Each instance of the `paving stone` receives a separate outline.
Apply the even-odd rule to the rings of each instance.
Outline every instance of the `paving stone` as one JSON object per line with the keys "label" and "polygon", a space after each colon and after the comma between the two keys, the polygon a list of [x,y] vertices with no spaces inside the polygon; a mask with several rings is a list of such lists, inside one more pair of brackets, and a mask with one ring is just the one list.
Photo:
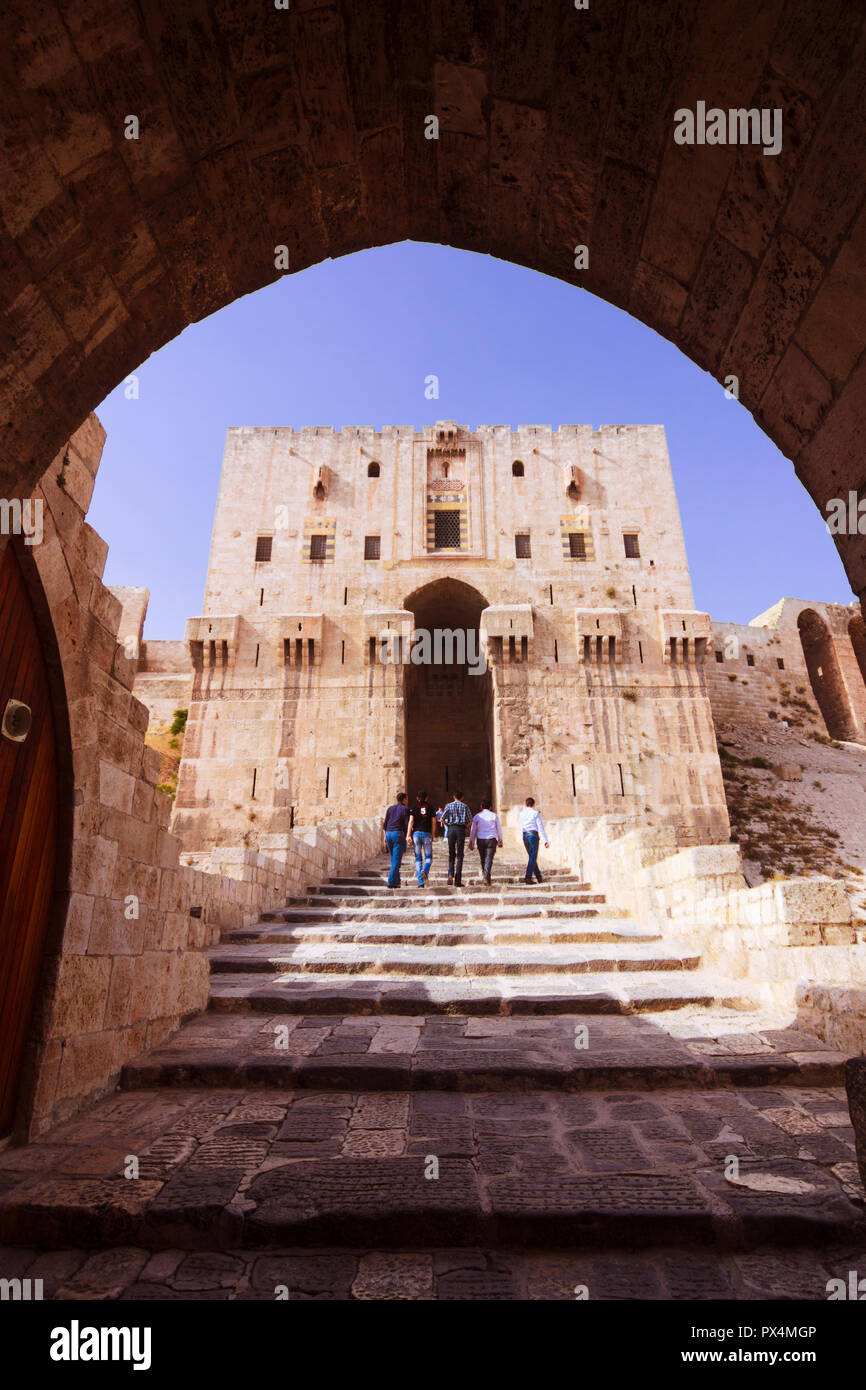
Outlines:
{"label": "paving stone", "polygon": [[733,1260],[748,1296],[772,1300],[826,1299],[827,1272],[823,1265],[821,1251],[791,1251],[783,1254],[758,1252],[751,1254],[737,1254]]}
{"label": "paving stone", "polygon": [[333,1297],[348,1298],[358,1265],[358,1256],[346,1254],[302,1254],[264,1256],[255,1259],[250,1274],[251,1288],[276,1299],[276,1290],[282,1286],[288,1287],[291,1297],[303,1294],[314,1296],[329,1295]]}
{"label": "paving stone", "polygon": [[186,1256],[176,1270],[171,1279],[172,1286],[179,1290],[233,1289],[245,1272],[244,1262],[237,1257],[221,1252],[196,1252]]}
{"label": "paving stone", "polygon": [[342,1140],[348,1128],[348,1117],[344,1118],[342,1113],[329,1109],[304,1109],[300,1107],[293,1107],[278,1131],[277,1137],[280,1142],[298,1142],[335,1139]]}
{"label": "paving stone", "polygon": [[359,1098],[350,1123],[352,1127],[359,1126],[365,1129],[405,1128],[408,1119],[409,1105],[409,1096],[383,1096],[363,1095]]}
{"label": "paving stone", "polygon": [[530,1184],[510,1178],[494,1178],[487,1185],[494,1215],[504,1237],[527,1241],[542,1231],[550,1244],[626,1242],[632,1244],[669,1243],[684,1239],[707,1241],[713,1237],[710,1207],[705,1194],[690,1179],[671,1174],[620,1174],[546,1179]]}
{"label": "paving stone", "polygon": [[520,1297],[514,1276],[507,1272],[487,1270],[467,1270],[463,1269],[441,1274],[436,1281],[437,1297],[442,1300],[485,1301],[501,1301],[514,1300]]}
{"label": "paving stone", "polygon": [[577,1157],[580,1167],[586,1172],[612,1172],[617,1173],[642,1170],[652,1165],[644,1150],[622,1127],[584,1129],[572,1132],[569,1136],[569,1142]]}
{"label": "paving stone", "polygon": [[430,1240],[433,1244],[465,1240],[478,1224],[480,1201],[475,1174],[471,1164],[462,1159],[442,1158],[438,1178],[425,1179],[420,1157],[374,1159],[342,1158],[332,1162],[303,1161],[260,1174],[251,1184],[245,1195],[257,1205],[245,1218],[245,1231],[250,1243],[259,1244],[290,1237],[301,1243],[358,1240],[375,1232],[376,1242],[388,1245]]}
{"label": "paving stone", "polygon": [[126,1287],[137,1281],[148,1261],[148,1257],[145,1251],[133,1248],[115,1247],[92,1255],[71,1278],[61,1285],[53,1296],[62,1299],[108,1299],[117,1297]]}
{"label": "paving stone", "polygon": [[366,1130],[354,1127],[348,1132],[341,1145],[340,1152],[347,1157],[382,1157],[397,1156],[403,1153],[406,1147],[405,1137],[402,1130],[391,1129]]}
{"label": "paving stone", "polygon": [[433,1262],[431,1255],[422,1255],[375,1252],[361,1257],[357,1274],[352,1285],[353,1297],[360,1300],[432,1300],[434,1296]]}
{"label": "paving stone", "polygon": [[43,1280],[45,1298],[53,1297],[57,1289],[70,1279],[88,1260],[91,1252],[86,1250],[57,1249],[47,1252],[42,1252],[27,1270],[27,1278]]}
{"label": "paving stone", "polygon": [[150,1255],[140,1274],[139,1282],[163,1284],[169,1281],[180,1264],[186,1257],[186,1253],[181,1250],[163,1250]]}
{"label": "paving stone", "polygon": [[665,1297],[658,1270],[648,1258],[636,1258],[628,1259],[611,1255],[592,1260],[590,1268],[589,1291],[591,1299],[618,1300],[657,1300]]}
{"label": "paving stone", "polygon": [[702,1257],[689,1251],[680,1251],[659,1255],[659,1269],[672,1299],[699,1300],[732,1299],[735,1295],[731,1277],[724,1263],[717,1258]]}

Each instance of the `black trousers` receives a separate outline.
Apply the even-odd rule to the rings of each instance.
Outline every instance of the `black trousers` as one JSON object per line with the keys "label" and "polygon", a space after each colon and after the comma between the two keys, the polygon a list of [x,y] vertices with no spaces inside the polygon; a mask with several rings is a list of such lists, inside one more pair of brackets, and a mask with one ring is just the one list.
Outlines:
{"label": "black trousers", "polygon": [[454,825],[447,828],[447,836],[449,859],[449,877],[453,877],[457,885],[461,883],[462,871],[466,833],[466,825]]}
{"label": "black trousers", "polygon": [[477,838],[476,844],[479,854],[482,872],[485,878],[489,878],[491,873],[494,858],[497,846],[496,838],[486,839]]}

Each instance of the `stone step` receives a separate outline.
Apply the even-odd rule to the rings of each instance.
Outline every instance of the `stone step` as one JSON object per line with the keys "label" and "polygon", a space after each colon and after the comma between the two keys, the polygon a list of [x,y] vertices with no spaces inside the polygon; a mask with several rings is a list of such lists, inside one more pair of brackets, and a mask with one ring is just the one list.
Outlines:
{"label": "stone step", "polygon": [[575,1288],[586,1288],[594,1302],[711,1300],[740,1301],[777,1299],[825,1301],[830,1280],[855,1267],[859,1254],[848,1240],[821,1247],[756,1246],[740,1252],[705,1246],[657,1246],[626,1252],[621,1249],[511,1247],[409,1248],[393,1251],[337,1246],[219,1251],[154,1251],[134,1246],[104,1254],[84,1247],[65,1248],[56,1263],[35,1248],[0,1247],[0,1276],[43,1280],[45,1299],[137,1301],[207,1299],[274,1302],[278,1290],[293,1303],[313,1298],[340,1301],[366,1300],[481,1301],[575,1301]]}
{"label": "stone step", "polygon": [[[276,1087],[376,1091],[480,1091],[505,1092],[692,1089],[843,1086],[844,1056],[816,1041],[793,1036],[772,1046],[760,1033],[761,1016],[706,1010],[687,1021],[673,1011],[660,1016],[661,1021],[589,1015],[492,1018],[424,1016],[408,1019],[337,1016],[307,1019],[279,1014],[263,1022],[257,1015],[213,1014],[193,1020],[159,1049],[126,1065],[120,1083],[129,1090],[157,1087]],[[728,1042],[705,1034],[734,1027],[743,1029]]]}
{"label": "stone step", "polygon": [[313,943],[276,947],[269,944],[252,944],[241,947],[218,946],[206,951],[213,975],[243,972],[288,975],[312,973],[357,976],[396,974],[403,976],[501,976],[602,974],[631,971],[693,971],[699,966],[701,954],[674,948],[669,942],[625,943],[605,947],[601,944],[461,946],[423,945],[323,944]]}
{"label": "stone step", "polygon": [[281,911],[307,911],[319,913],[337,911],[365,912],[473,910],[483,914],[509,906],[520,907],[542,912],[570,906],[580,909],[604,905],[605,895],[589,893],[559,893],[535,897],[528,890],[502,894],[494,889],[466,887],[436,890],[413,887],[383,894],[372,894],[356,897],[323,898],[312,896],[305,899],[291,899]]}
{"label": "stone step", "polygon": [[707,971],[623,972],[567,977],[562,975],[490,976],[473,979],[440,976],[362,977],[304,974],[296,978],[274,978],[258,973],[215,974],[211,980],[210,1009],[219,1012],[265,1011],[270,1013],[323,1015],[354,1014],[406,1016],[442,1014],[517,1016],[531,1014],[638,1014],[671,1009],[717,1005],[748,1009],[753,1002],[743,981],[729,981]]}
{"label": "stone step", "polygon": [[[335,876],[322,885],[312,885],[311,890],[317,892],[330,891],[330,886],[363,887],[376,887],[387,883],[388,869],[386,865],[382,870],[374,870],[364,874]],[[541,888],[553,885],[588,885],[580,876],[561,869],[549,870],[545,872],[542,883],[532,885]],[[519,866],[506,864],[496,858],[493,871],[496,878],[504,882],[519,884],[525,883],[525,871]],[[447,861],[435,861],[429,872],[429,882],[447,883]],[[470,869],[474,875],[480,870],[476,855],[473,850],[471,858],[467,855],[464,860],[464,870],[468,877]],[[401,867],[401,875],[407,875],[414,879],[415,867],[414,857],[404,857]]]}
{"label": "stone step", "polygon": [[660,931],[625,920],[600,919],[596,921],[583,920],[571,925],[560,923],[534,926],[529,922],[500,921],[493,924],[468,924],[450,928],[428,923],[399,927],[373,922],[362,925],[345,924],[295,925],[263,924],[226,933],[222,939],[224,943],[243,944],[273,944],[314,942],[445,946],[515,944],[556,944],[576,942],[646,942],[663,940]]}
{"label": "stone step", "polygon": [[486,886],[480,876],[473,872],[464,874],[461,886],[449,884],[446,878],[429,878],[426,887],[419,887],[414,875],[404,875],[401,887],[390,889],[384,880],[370,885],[332,885],[318,889],[312,886],[304,897],[292,898],[291,902],[352,901],[372,899],[391,902],[409,897],[427,898],[440,895],[454,896],[471,894],[480,898],[487,898],[502,891],[512,900],[535,902],[550,898],[592,897],[603,901],[603,895],[593,894],[590,885],[580,880],[569,883],[558,882],[526,885],[523,879],[509,881],[494,874],[491,886]]}
{"label": "stone step", "polygon": [[437,898],[418,898],[416,902],[406,903],[390,901],[383,906],[337,906],[325,908],[282,908],[275,912],[261,912],[260,922],[294,922],[299,923],[346,922],[494,922],[501,919],[542,920],[551,917],[578,920],[599,917],[615,917],[619,921],[624,914],[602,902],[581,906],[575,903],[546,902],[539,906],[510,902],[508,898],[487,900],[473,905],[465,899],[458,898],[443,902]]}
{"label": "stone step", "polygon": [[[321,1247],[440,1250],[451,1247],[656,1248],[680,1244],[732,1252],[772,1243],[821,1249],[832,1241],[864,1242],[862,1191],[853,1175],[853,1132],[830,1100],[790,1088],[766,1100],[760,1093],[673,1091],[646,1097],[603,1092],[586,1095],[394,1094],[316,1091],[150,1090],[112,1096],[41,1142],[0,1154],[0,1242],[21,1247],[138,1247],[150,1250],[262,1250]],[[738,1177],[726,1177],[726,1160],[733,1152],[740,1160]],[[123,1176],[131,1153],[140,1161],[136,1180]]]}

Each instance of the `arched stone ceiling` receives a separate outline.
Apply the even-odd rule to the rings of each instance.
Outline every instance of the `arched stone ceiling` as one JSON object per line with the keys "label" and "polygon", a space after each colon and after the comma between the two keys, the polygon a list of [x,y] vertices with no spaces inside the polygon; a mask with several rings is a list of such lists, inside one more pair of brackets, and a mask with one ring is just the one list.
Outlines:
{"label": "arched stone ceiling", "polygon": [[[0,493],[7,497],[30,487],[63,441],[116,384],[187,325],[279,277],[274,247],[287,246],[291,273],[329,257],[410,237],[486,252],[583,286],[652,326],[717,378],[738,376],[741,402],[788,457],[818,505],[853,488],[866,496],[866,209],[866,27],[861,0],[591,0],[588,11],[561,0],[293,0],[288,11],[258,0],[4,0],[0,17],[0,430]],[[776,156],[751,146],[678,145],[673,139],[675,110],[707,106],[781,108],[784,146]],[[857,536],[836,538],[855,591],[866,589],[864,542]],[[589,270],[574,270],[574,247],[589,247]],[[139,139],[124,138],[128,115],[139,120]],[[439,139],[425,138],[429,115],[439,117]]]}

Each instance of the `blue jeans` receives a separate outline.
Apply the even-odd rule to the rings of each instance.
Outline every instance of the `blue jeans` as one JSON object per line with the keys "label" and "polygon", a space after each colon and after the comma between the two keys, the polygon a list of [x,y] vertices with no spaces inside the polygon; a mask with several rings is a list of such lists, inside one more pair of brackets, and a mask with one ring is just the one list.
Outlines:
{"label": "blue jeans", "polygon": [[428,873],[432,863],[432,834],[427,832],[413,832],[414,853],[418,886],[423,886],[423,874]]}
{"label": "blue jeans", "polygon": [[401,887],[400,874],[400,868],[405,846],[405,834],[399,830],[386,831],[385,837],[387,848],[391,855],[390,872],[387,882],[389,887]]}
{"label": "blue jeans", "polygon": [[543,881],[537,863],[540,840],[539,832],[523,832],[523,843],[528,856],[528,861],[525,878],[526,883],[532,882],[533,875],[539,883]]}

